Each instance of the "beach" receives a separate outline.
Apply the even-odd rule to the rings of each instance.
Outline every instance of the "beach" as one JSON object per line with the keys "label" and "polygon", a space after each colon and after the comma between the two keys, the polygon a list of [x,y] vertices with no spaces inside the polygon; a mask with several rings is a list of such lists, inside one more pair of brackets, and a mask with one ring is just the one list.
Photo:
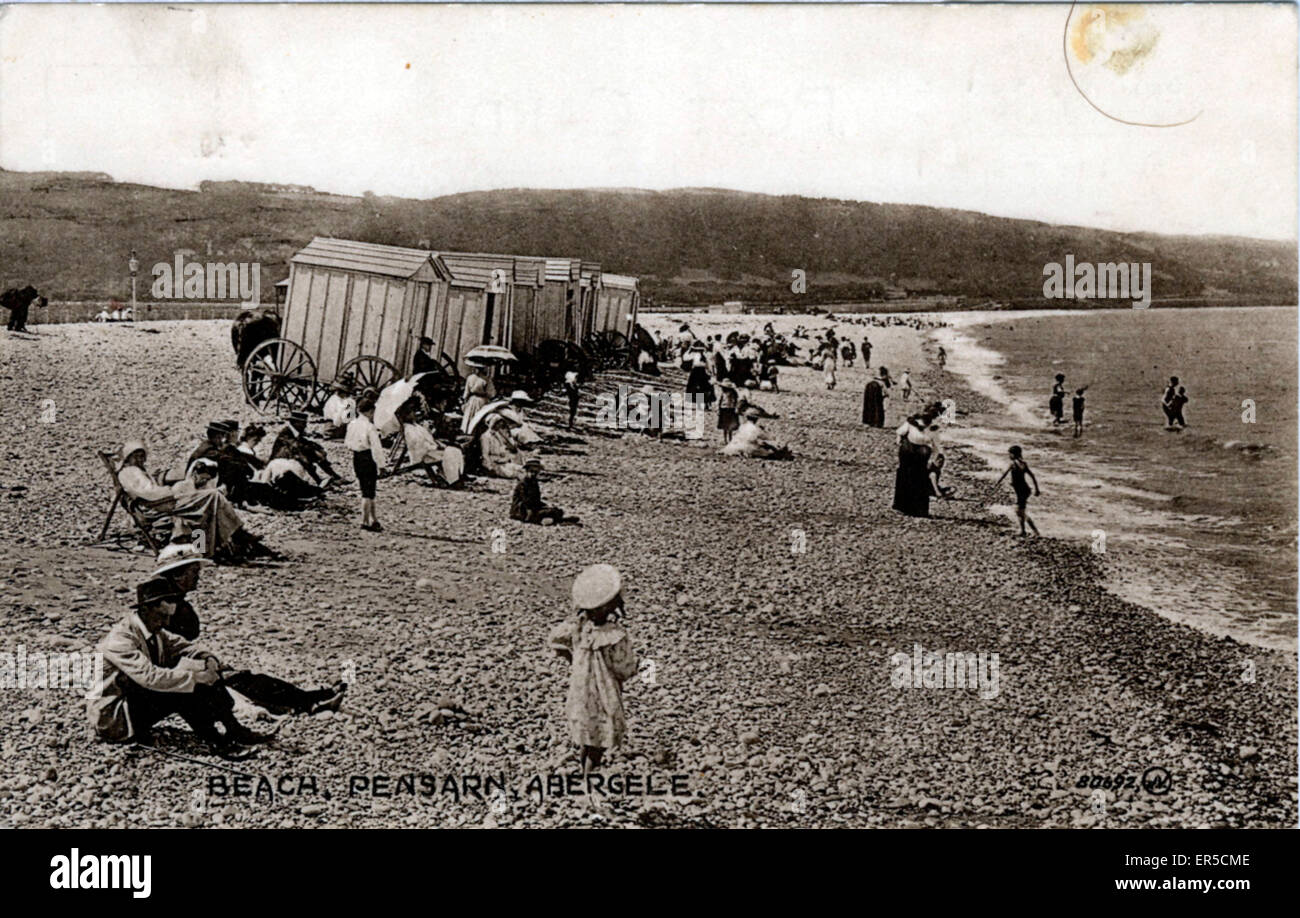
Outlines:
{"label": "beach", "polygon": [[[593,395],[646,378],[612,373],[586,389],[576,439],[544,455],[543,496],[582,518],[582,527],[533,528],[509,520],[510,482],[483,478],[466,491],[435,490],[410,475],[379,482],[380,534],[359,531],[355,484],[303,514],[245,514],[245,521],[288,559],[250,568],[207,568],[194,598],[209,646],[223,659],[312,686],[353,675],[342,712],[295,720],[238,771],[267,780],[271,794],[223,797],[200,747],[185,727],[160,728],[155,749],[102,746],[88,739],[83,701],[70,692],[2,689],[0,824],[27,826],[1055,826],[1294,826],[1296,819],[1295,653],[1173,622],[1108,590],[1102,560],[1076,539],[1022,540],[991,502],[933,503],[934,519],[901,518],[890,508],[902,408],[891,398],[886,429],[866,430],[859,421],[866,371],[859,362],[827,393],[819,371],[783,369],[780,393],[757,393],[755,401],[780,416],[763,427],[795,450],[793,462],[758,463],[718,456],[711,421],[706,444],[677,443],[595,428]],[[66,323],[0,339],[0,581],[5,587],[0,633],[4,650],[88,650],[126,610],[153,557],[94,545],[112,491],[95,451],[139,435],[150,446],[150,469],[181,456],[211,418],[259,419],[244,402],[224,321],[175,321],[106,326]],[[548,630],[566,616],[572,576],[589,563],[612,562],[625,576],[629,633],[641,666],[625,688],[629,738],[607,761],[605,773],[648,777],[680,792],[579,796],[533,792],[534,779],[568,772],[563,711],[568,672],[544,647]],[[959,405],[945,477],[961,497],[979,497],[991,473],[965,432],[1003,408],[950,347],[949,373],[933,365],[936,336],[907,327],[865,328],[836,320],[841,337],[873,340],[872,367],[911,368],[915,404],[950,397]],[[995,686],[902,685],[901,662],[930,652],[998,656]],[[833,323],[804,316],[643,316],[646,326],[669,329],[686,320],[699,335],[799,322],[816,330]],[[407,775],[454,776],[460,793],[390,792]],[[463,776],[502,778],[500,795],[466,793]],[[562,401],[554,392],[533,414],[556,422]],[[655,383],[680,389],[685,374],[671,370]],[[341,444],[330,443],[334,465],[349,467]],[[1109,790],[1092,778],[1132,776]],[[317,793],[288,793],[305,776]],[[1163,768],[1168,784],[1145,780]]]}

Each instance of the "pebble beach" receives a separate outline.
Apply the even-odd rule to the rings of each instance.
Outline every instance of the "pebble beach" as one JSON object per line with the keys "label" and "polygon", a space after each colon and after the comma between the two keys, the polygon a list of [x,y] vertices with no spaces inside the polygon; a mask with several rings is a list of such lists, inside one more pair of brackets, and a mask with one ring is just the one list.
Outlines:
{"label": "pebble beach", "polygon": [[[217,764],[177,719],[159,727],[155,748],[102,746],[89,738],[83,698],[71,690],[0,688],[0,826],[230,826],[1165,827],[1293,826],[1296,821],[1296,656],[1178,625],[1108,593],[1087,548],[1052,539],[1026,540],[986,505],[986,466],[954,447],[944,478],[970,501],[932,503],[933,519],[903,518],[891,509],[900,407],[891,401],[886,429],[866,430],[859,421],[867,371],[859,362],[828,392],[818,371],[783,369],[780,393],[757,393],[769,435],[792,444],[794,461],[763,463],[719,456],[711,417],[706,443],[672,442],[596,428],[594,394],[645,378],[613,373],[586,387],[579,429],[544,453],[543,497],[582,519],[582,526],[530,527],[508,519],[511,482],[481,478],[464,491],[435,490],[411,474],[379,482],[380,534],[360,531],[355,484],[334,493],[321,509],[294,514],[243,513],[246,523],[287,559],[243,568],[207,567],[194,595],[207,645],[225,660],[315,687],[350,675],[351,689],[340,713],[293,719],[250,761]],[[173,321],[114,325],[35,325],[33,335],[0,337],[0,652],[88,651],[128,607],[154,559],[132,543],[124,513],[114,519],[119,545],[95,545],[112,490],[96,452],[138,435],[149,445],[151,470],[183,455],[213,417],[261,420],[244,400],[225,321]],[[572,773],[563,718],[567,668],[544,647],[548,630],[566,616],[573,575],[599,561],[623,571],[631,638],[641,669],[623,688],[629,736],[603,767],[656,792],[585,795],[564,793],[547,777]],[[911,368],[914,404],[947,396],[973,411],[984,403],[936,367],[925,333],[908,327],[870,328],[873,367]],[[898,659],[922,652],[998,655],[996,691],[900,684]],[[764,324],[768,316],[690,316],[698,335]],[[555,393],[533,412],[544,423],[562,416]],[[481,794],[465,777],[490,778],[505,790]],[[351,469],[341,442],[327,444],[336,468]],[[261,791],[235,796],[235,771]],[[859,343],[864,328],[837,322],[839,333]],[[671,370],[656,382],[680,390],[683,373]],[[643,319],[665,331],[679,316]]]}

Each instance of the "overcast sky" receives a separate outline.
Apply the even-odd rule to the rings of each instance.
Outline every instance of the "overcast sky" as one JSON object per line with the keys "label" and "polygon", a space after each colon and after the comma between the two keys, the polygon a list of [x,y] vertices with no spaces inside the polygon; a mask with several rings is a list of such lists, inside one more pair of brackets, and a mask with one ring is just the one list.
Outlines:
{"label": "overcast sky", "polygon": [[965,208],[994,214],[1127,230],[1295,238],[1297,205],[1296,11],[1285,5],[1149,6],[1126,18],[1085,8],[1070,58],[1076,79],[1096,104],[1117,117],[1144,122],[1196,121],[1176,128],[1133,127],[1106,118],[1080,97],[1067,72],[1063,38],[1068,6],[874,7],[847,6],[97,7],[62,5],[0,8],[0,167],[13,170],[94,170],[124,181],[190,188],[206,178],[309,184],[323,190],[422,197],[498,187],[713,187]]}

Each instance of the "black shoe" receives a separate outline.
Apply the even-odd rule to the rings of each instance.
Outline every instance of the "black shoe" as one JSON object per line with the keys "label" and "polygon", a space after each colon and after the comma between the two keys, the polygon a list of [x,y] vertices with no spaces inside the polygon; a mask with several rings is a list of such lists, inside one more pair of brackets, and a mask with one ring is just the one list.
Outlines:
{"label": "black shoe", "polygon": [[250,746],[267,743],[275,739],[277,734],[273,731],[268,733],[259,733],[237,724],[228,728],[227,737],[228,742],[242,746]]}
{"label": "black shoe", "polygon": [[315,703],[311,707],[308,713],[314,715],[325,711],[338,712],[347,690],[347,683],[337,683],[334,688],[334,693],[330,696]]}
{"label": "black shoe", "polygon": [[242,746],[233,742],[227,741],[211,745],[211,751],[219,757],[228,761],[244,761],[256,756],[256,750]]}

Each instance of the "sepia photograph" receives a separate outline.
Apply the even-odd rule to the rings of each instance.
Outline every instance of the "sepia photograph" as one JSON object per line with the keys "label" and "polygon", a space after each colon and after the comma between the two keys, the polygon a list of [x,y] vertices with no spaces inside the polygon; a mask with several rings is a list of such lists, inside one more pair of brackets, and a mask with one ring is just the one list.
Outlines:
{"label": "sepia photograph", "polygon": [[[1244,905],[1264,842],[1297,825],[1297,6],[1285,3],[1065,4],[12,3],[0,6],[0,612],[0,837],[10,886],[167,901],[200,856],[299,863],[410,856],[442,839],[392,830],[618,829],[629,861],[662,850],[653,830],[677,830],[667,845],[820,846],[821,832],[762,836],[732,830],[853,830],[852,850],[943,851],[1002,887],[1000,856],[1054,858],[1051,889],[1152,903],[1163,890]],[[501,831],[455,836],[482,854]],[[418,859],[395,882],[417,889]]]}

